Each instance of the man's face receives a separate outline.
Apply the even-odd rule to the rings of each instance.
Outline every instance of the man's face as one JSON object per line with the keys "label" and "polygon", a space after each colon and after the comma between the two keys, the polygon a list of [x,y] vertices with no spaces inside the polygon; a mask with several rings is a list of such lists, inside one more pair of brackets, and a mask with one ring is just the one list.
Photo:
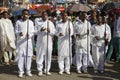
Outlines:
{"label": "man's face", "polygon": [[95,17],[97,16],[97,13],[94,11],[92,16]]}
{"label": "man's face", "polygon": [[42,19],[45,20],[48,18],[48,15],[45,11],[42,15]]}
{"label": "man's face", "polygon": [[57,20],[61,20],[61,16],[59,16],[58,15]]}
{"label": "man's face", "polygon": [[83,22],[86,18],[87,16],[87,13],[83,13],[81,17],[82,19]]}
{"label": "man's face", "polygon": [[63,21],[66,21],[67,19],[67,13],[64,13],[62,16]]}
{"label": "man's face", "polygon": [[23,19],[27,19],[29,15],[29,12],[27,11],[25,11],[22,13]]}
{"label": "man's face", "polygon": [[5,19],[9,18],[9,14],[8,13],[4,13],[3,16]]}
{"label": "man's face", "polygon": [[102,17],[100,15],[98,18],[98,23],[102,23]]}

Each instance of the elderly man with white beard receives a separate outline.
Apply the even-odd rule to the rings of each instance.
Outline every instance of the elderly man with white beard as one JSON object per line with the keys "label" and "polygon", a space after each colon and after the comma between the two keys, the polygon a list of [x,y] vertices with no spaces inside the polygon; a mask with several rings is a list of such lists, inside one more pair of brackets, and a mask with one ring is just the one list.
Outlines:
{"label": "elderly man with white beard", "polygon": [[54,24],[48,19],[48,15],[47,12],[43,12],[42,15],[42,19],[40,20],[39,21],[37,26],[36,27],[37,31],[36,29],[37,33],[37,42],[36,47],[37,45],[36,50],[36,59],[38,74],[38,76],[42,76],[43,74],[43,70],[42,72],[43,68],[43,61],[45,61],[45,64],[44,73],[48,75],[51,75],[50,71],[49,73],[51,67],[51,63],[52,49],[53,49],[52,44],[53,46],[52,40],[53,36],[55,33],[56,32]]}

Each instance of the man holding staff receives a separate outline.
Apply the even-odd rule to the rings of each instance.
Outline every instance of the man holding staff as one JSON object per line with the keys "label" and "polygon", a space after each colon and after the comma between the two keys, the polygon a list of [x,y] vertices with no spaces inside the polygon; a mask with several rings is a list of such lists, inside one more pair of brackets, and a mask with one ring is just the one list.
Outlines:
{"label": "man holding staff", "polygon": [[38,76],[41,76],[43,73],[42,68],[43,70],[43,62],[45,59],[45,66],[44,73],[48,74],[46,75],[51,75],[50,71],[49,73],[51,65],[51,62],[52,48],[53,50],[52,46],[53,42],[52,44],[52,38],[56,31],[53,23],[48,19],[48,15],[47,12],[43,12],[42,14],[42,18],[38,23],[37,28],[36,32],[37,30],[37,42],[36,47],[37,45],[36,50],[36,58],[37,68],[39,72],[38,71]]}
{"label": "man holding staff", "polygon": [[71,41],[71,37],[73,34],[73,27],[72,22],[68,20],[68,18],[67,13],[63,13],[62,16],[62,21],[60,23],[56,24],[56,27],[58,39],[58,58],[59,70],[60,68],[59,74],[63,74],[64,70],[65,67],[65,72],[68,74],[70,74],[70,66],[72,59],[71,61],[72,56],[72,52],[71,49],[72,45]]}
{"label": "man holding staff", "polygon": [[24,69],[24,67],[28,76],[32,76],[31,72],[30,68],[31,70],[31,63],[32,59],[33,51],[32,39],[31,39],[34,34],[34,25],[32,21],[28,19],[29,17],[29,11],[26,9],[25,8],[22,12],[22,19],[18,20],[16,23],[15,27],[15,31],[17,38],[17,45],[16,54],[17,52],[16,61],[18,62],[19,74],[18,76],[21,77],[23,77]]}
{"label": "man holding staff", "polygon": [[87,38],[89,38],[88,34],[90,33],[90,29],[91,27],[90,23],[86,20],[87,14],[86,12],[82,12],[79,16],[79,20],[74,24],[75,29],[74,30],[75,32],[74,33],[76,37],[76,56],[75,54],[76,58],[76,63],[77,69],[77,73],[80,74],[82,70],[84,73],[87,73],[87,69],[89,57],[88,55],[90,55],[89,52],[90,44],[88,40],[90,40]]}

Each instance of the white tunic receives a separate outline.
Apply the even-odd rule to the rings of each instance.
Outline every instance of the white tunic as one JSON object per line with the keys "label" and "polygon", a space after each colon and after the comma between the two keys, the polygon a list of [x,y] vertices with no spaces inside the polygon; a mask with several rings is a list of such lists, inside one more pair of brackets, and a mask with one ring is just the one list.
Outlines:
{"label": "white tunic", "polygon": [[[37,33],[37,45],[36,43],[37,46],[36,51],[37,49],[36,55],[37,53],[37,62],[39,60],[39,56],[44,55],[46,54],[47,50],[47,44],[48,46],[48,48],[51,52],[52,50],[52,46],[53,42],[52,44],[52,38],[56,31],[54,25],[51,21],[45,20],[47,21],[40,20],[37,25],[39,26],[36,26],[37,28],[36,27],[37,31],[36,29]],[[47,43],[47,30],[40,32],[42,31],[40,31],[42,27],[46,28],[49,27],[50,29],[50,33],[48,34],[48,45]]]}
{"label": "white tunic", "polygon": [[36,18],[34,22],[35,22],[35,33],[36,33],[38,29],[37,29],[39,25],[39,22],[43,19],[41,18]]}
{"label": "white tunic", "polygon": [[[16,53],[17,51],[17,56],[18,58],[21,54],[22,55],[26,56],[27,48],[27,36],[26,38],[27,31],[29,35],[28,44],[28,52],[27,56],[32,56],[33,55],[33,51],[32,40],[31,39],[34,34],[34,25],[32,21],[30,20],[23,21],[22,19],[20,20],[19,20],[16,22],[15,31],[17,38],[17,46]],[[24,33],[23,34],[23,36],[20,36],[20,32]]]}
{"label": "white tunic", "polygon": [[14,28],[12,23],[11,20],[2,18],[0,21],[0,36],[1,36],[0,40],[2,48],[2,51],[7,50],[8,51],[14,49],[16,49],[15,42],[16,39],[15,38]]}
{"label": "white tunic", "polygon": [[[92,32],[91,30],[92,34],[92,39],[91,44],[94,46],[104,46],[104,40],[105,38],[104,33],[108,34],[106,36],[106,40],[107,38],[109,42],[111,38],[111,32],[110,28],[107,24],[103,24],[101,25],[93,25],[92,29],[91,27]],[[99,36],[100,38],[100,40],[96,40],[95,36]],[[105,28],[106,28],[106,29],[105,30]]]}
{"label": "white tunic", "polygon": [[81,50],[86,52],[87,51],[91,51],[87,49],[91,48],[90,47],[90,38],[91,37],[87,36],[87,31],[88,29],[90,34],[90,30],[91,26],[90,24],[87,20],[83,21],[85,22],[79,21],[74,24],[75,29],[74,32],[75,30],[74,34],[77,35],[75,34],[80,34],[80,37],[76,36],[76,44],[77,48],[76,49],[76,53],[82,53]]}
{"label": "white tunic", "polygon": [[[73,34],[73,26],[71,22],[68,21],[64,23],[62,22],[58,23],[56,27],[57,33],[56,35],[58,36],[58,57],[62,57],[62,56],[66,57],[70,57],[68,56],[73,54],[71,54],[71,48],[72,44],[71,41],[71,37]],[[69,32],[68,31],[69,27],[71,32],[70,35],[70,44],[69,41]],[[60,33],[64,34],[62,35],[64,36],[59,36]],[[70,48],[70,55],[69,52],[69,46]]]}
{"label": "white tunic", "polygon": [[[107,38],[109,42],[111,38],[111,33],[110,28],[107,24],[103,24],[101,25],[93,25],[92,29],[91,27],[92,32],[91,30],[92,34],[92,38],[93,36],[92,40],[91,44],[92,42],[92,46],[93,50],[92,48],[92,53],[94,64],[94,69],[96,70],[100,69],[98,70],[104,70],[104,60],[105,52],[104,54],[106,48],[106,52],[107,50],[105,44],[105,38],[104,34],[106,33],[106,40]],[[98,40],[94,37],[96,36],[99,36],[100,38],[100,40]]]}

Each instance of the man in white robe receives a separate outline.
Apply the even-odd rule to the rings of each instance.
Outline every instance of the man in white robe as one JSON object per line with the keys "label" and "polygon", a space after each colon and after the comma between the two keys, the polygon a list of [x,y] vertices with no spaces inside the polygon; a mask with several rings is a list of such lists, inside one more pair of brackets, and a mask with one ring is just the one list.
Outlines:
{"label": "man in white robe", "polygon": [[63,13],[62,17],[63,21],[57,24],[56,29],[57,30],[57,34],[56,34],[58,37],[58,58],[59,70],[60,68],[59,74],[63,74],[64,70],[67,74],[70,74],[70,65],[72,61],[71,57],[72,59],[72,53],[71,49],[72,51],[71,47],[72,47],[71,37],[73,34],[73,27],[72,22],[67,19],[67,13]]}
{"label": "man in white robe", "polygon": [[62,21],[62,16],[61,15],[57,15],[57,19],[55,21],[55,25]]}
{"label": "man in white robe", "polygon": [[[16,22],[15,31],[17,38],[17,43],[16,48],[17,46],[16,53],[17,53],[16,58],[17,63],[18,61],[19,75],[17,76],[22,77],[23,77],[23,75],[25,71],[28,76],[32,76],[31,71],[31,63],[32,59],[33,51],[32,39],[31,39],[34,34],[34,25],[32,21],[28,19],[29,13],[30,12],[26,9],[25,8],[22,12],[22,19],[21,19],[17,21]],[[23,70],[25,69],[26,71]]]}
{"label": "man in white robe", "polygon": [[80,15],[80,19],[82,20],[78,20],[74,25],[74,33],[76,37],[76,56],[75,54],[76,58],[76,63],[77,69],[77,73],[81,73],[81,71],[82,69],[84,73],[87,73],[87,69],[90,53],[90,37],[89,37],[91,25],[90,24],[86,19],[86,15],[88,15],[84,12]]}
{"label": "man in white robe", "polygon": [[[98,73],[99,70],[102,74],[104,71],[104,60],[106,52],[105,48],[106,50],[106,45],[109,45],[108,44],[109,41],[110,43],[111,36],[111,32],[110,27],[105,23],[106,24],[102,24],[102,18],[100,15],[98,18],[98,23],[97,24],[92,26],[91,30],[92,34],[92,43],[91,41],[92,45],[92,55],[94,63],[94,73]],[[105,41],[106,43],[106,44],[105,46]]]}
{"label": "man in white robe", "polygon": [[36,29],[37,33],[37,37],[36,52],[36,57],[37,69],[39,72],[38,71],[38,76],[41,76],[43,73],[42,69],[43,71],[43,63],[45,59],[45,64],[44,73],[48,74],[46,75],[51,75],[50,71],[49,73],[51,66],[51,61],[52,51],[53,47],[52,49],[53,42],[52,44],[52,38],[56,31],[53,23],[48,19],[48,15],[47,12],[43,12],[42,15],[42,19],[39,21],[37,26],[36,27],[37,31]]}
{"label": "man in white robe", "polygon": [[8,54],[9,51],[13,53],[15,57],[15,48],[16,50],[15,41],[16,40],[15,37],[14,28],[12,23],[10,19],[9,18],[9,13],[7,12],[3,12],[3,17],[0,21],[0,37],[1,35],[0,41],[1,51],[4,58],[4,61],[6,65],[9,65],[9,59],[10,61]]}
{"label": "man in white robe", "polygon": [[[55,34],[53,40],[53,56],[57,56],[58,48],[58,38]],[[55,19],[55,28],[56,26],[56,25],[62,21],[62,18],[60,14],[56,16],[58,17],[56,18]]]}

